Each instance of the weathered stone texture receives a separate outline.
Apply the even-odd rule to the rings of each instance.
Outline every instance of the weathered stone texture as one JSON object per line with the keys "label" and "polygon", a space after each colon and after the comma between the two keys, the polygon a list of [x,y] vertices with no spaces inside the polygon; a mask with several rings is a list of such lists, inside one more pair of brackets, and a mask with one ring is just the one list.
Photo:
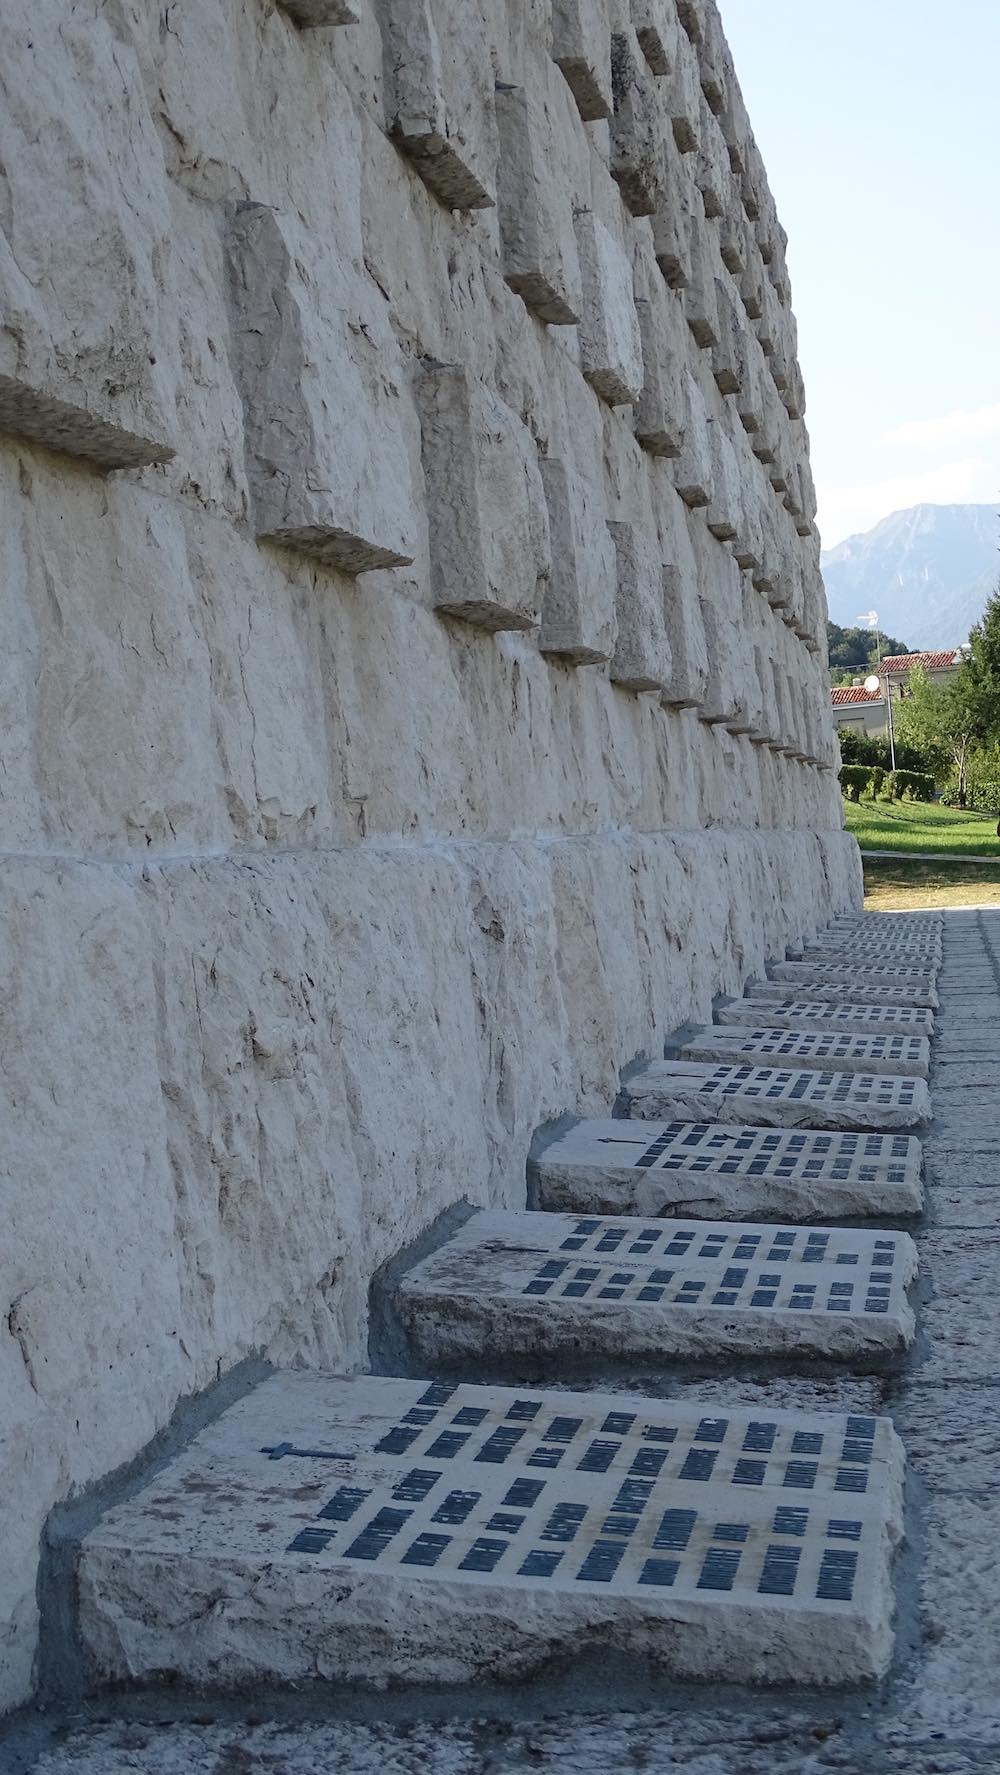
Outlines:
{"label": "weathered stone texture", "polygon": [[[532,1131],[559,1113],[605,1113],[624,1065],[858,901],[861,868],[842,824],[821,675],[823,607],[794,338],[774,209],[710,9],[659,3],[342,0],[193,0],[181,7],[9,0],[0,37],[0,730],[3,1155],[0,1192],[0,1468],[10,1528],[0,1552],[0,1706],[31,1691],[39,1531],[52,1505],[134,1455],[188,1394],[252,1351],[354,1371],[366,1358],[366,1293],[373,1271],[463,1194],[488,1207],[519,1206]],[[625,37],[637,95],[614,111],[612,36]],[[706,221],[703,191],[716,188],[724,214]]]}

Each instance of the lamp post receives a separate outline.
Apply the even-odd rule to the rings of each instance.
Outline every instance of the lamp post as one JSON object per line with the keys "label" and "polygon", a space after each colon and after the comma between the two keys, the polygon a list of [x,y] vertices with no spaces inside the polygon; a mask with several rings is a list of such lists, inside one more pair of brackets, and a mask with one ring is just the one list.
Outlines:
{"label": "lamp post", "polygon": [[871,694],[876,694],[882,687],[884,680],[884,690],[886,698],[891,767],[893,773],[896,768],[893,717],[891,703],[891,685],[888,675],[872,674],[865,679],[864,687]]}

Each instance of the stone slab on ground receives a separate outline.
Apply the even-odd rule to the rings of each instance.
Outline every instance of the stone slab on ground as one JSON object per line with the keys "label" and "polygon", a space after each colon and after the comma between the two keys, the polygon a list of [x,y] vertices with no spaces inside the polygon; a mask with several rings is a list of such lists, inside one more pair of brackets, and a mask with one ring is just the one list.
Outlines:
{"label": "stone slab on ground", "polygon": [[818,1072],[793,1067],[711,1064],[666,1060],[650,1062],[638,1069],[623,1085],[623,1094],[632,1114],[641,1117],[707,1120],[762,1126],[804,1127],[882,1131],[911,1130],[926,1125],[932,1116],[926,1081],[867,1073]]}
{"label": "stone slab on ground", "polygon": [[722,1025],[745,1025],[796,1030],[814,1028],[867,1035],[882,1032],[930,1035],[934,1029],[934,1015],[930,1009],[897,1005],[840,1004],[832,1000],[811,1000],[776,994],[774,998],[746,997],[717,1006],[714,1012],[715,1023]]}
{"label": "stone slab on ground", "polygon": [[940,949],[909,945],[887,945],[872,942],[864,944],[830,944],[787,951],[785,961],[829,967],[844,965],[854,968],[874,968],[880,971],[926,972],[939,975],[942,965]]}
{"label": "stone slab on ground", "polygon": [[887,1419],[793,1414],[703,1416],[698,1407],[605,1393],[551,1392],[283,1372],[263,1383],[200,1434],[135,1497],[110,1511],[84,1540],[79,1557],[80,1625],[93,1674],[132,1681],[167,1671],[207,1687],[271,1679],[352,1681],[366,1686],[519,1678],[547,1665],[557,1644],[636,1657],[656,1670],[697,1678],[756,1683],[850,1684],[882,1675],[892,1652],[892,1553],[901,1536],[902,1449]]}
{"label": "stone slab on ground", "polygon": [[467,1373],[542,1355],[546,1365],[589,1360],[617,1366],[624,1362],[759,1356],[822,1356],[848,1361],[896,1355],[911,1344],[915,1321],[905,1293],[917,1269],[916,1250],[908,1234],[678,1220],[669,1221],[481,1210],[402,1278],[391,1303],[416,1371]]}
{"label": "stone slab on ground", "polygon": [[703,1028],[680,1043],[667,1045],[664,1057],[695,1061],[749,1060],[790,1065],[803,1069],[844,1072],[875,1072],[879,1074],[927,1078],[930,1065],[930,1045],[925,1037],[904,1033],[859,1034],[834,1030],[784,1030],[764,1026],[722,1029],[715,1025]]}
{"label": "stone slab on ground", "polygon": [[634,1213],[659,1217],[680,1214],[711,1218],[778,1218],[793,1221],[915,1215],[923,1207],[920,1142],[908,1136],[798,1130],[790,1132],[677,1121],[654,1123],[647,1120],[597,1119],[579,1121],[529,1162],[541,1208],[588,1213]]}
{"label": "stone slab on ground", "polygon": [[[782,973],[764,980],[755,979],[747,990],[753,998],[783,1000],[794,996],[811,1000],[827,1000],[838,1005],[851,1004],[877,1007],[909,1007],[936,1010],[939,1002],[936,987],[919,985],[908,986],[886,985],[876,980],[873,971],[856,971],[852,978],[842,970],[806,969],[802,976],[792,976]],[[795,967],[800,964],[778,964],[779,968]]]}
{"label": "stone slab on ground", "polygon": [[819,961],[788,961],[769,964],[767,974],[768,980],[790,983],[811,988],[816,981],[832,985],[841,980],[848,987],[861,987],[867,992],[868,1001],[877,1002],[884,990],[894,992],[903,991],[911,995],[909,1002],[920,1004],[929,1003],[934,1009],[937,1002],[923,996],[935,990],[936,970],[931,968],[878,967],[835,960],[827,963]]}

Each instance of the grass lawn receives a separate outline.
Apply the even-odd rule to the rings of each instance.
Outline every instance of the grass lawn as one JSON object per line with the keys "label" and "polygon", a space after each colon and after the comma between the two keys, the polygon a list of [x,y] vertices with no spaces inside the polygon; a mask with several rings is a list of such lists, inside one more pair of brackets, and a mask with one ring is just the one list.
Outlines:
{"label": "grass lawn", "polygon": [[892,850],[912,852],[955,853],[988,856],[1000,862],[1000,841],[996,834],[997,817],[944,807],[937,803],[901,802],[882,803],[863,800],[859,803],[844,802],[847,829],[854,834],[862,850]]}
{"label": "grass lawn", "polygon": [[913,910],[923,908],[958,906],[1000,906],[1000,856],[995,865],[956,863],[943,858],[940,862],[900,860],[866,861],[864,865],[866,910]]}

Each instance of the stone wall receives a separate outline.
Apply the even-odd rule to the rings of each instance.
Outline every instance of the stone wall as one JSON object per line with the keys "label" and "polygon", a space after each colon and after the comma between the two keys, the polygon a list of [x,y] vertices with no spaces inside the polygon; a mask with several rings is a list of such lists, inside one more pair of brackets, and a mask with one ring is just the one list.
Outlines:
{"label": "stone wall", "polygon": [[0,587],[5,643],[0,670],[1,1077],[6,1102],[0,1266],[0,1704],[15,1704],[32,1686],[38,1534],[50,1506],[135,1454],[185,1396],[250,1352],[349,1370],[364,1363],[371,1272],[454,1200],[518,1204],[532,1129],[562,1111],[601,1111],[614,1097],[621,1067],[859,894],[857,852],[842,832],[825,676],[825,610],[783,241],[712,0],[162,0],[7,0],[0,49]]}

